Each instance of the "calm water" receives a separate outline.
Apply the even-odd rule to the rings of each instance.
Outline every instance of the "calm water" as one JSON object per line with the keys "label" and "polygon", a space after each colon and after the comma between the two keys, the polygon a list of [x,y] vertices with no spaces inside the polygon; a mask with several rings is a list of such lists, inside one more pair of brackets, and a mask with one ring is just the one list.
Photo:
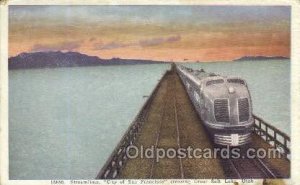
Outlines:
{"label": "calm water", "polygon": [[[135,66],[88,67],[51,69],[18,70],[9,72],[9,87],[10,99],[9,106],[10,174],[10,179],[89,179],[95,177],[123,134],[145,100],[142,95],[149,95],[152,90],[164,72],[170,66],[166,65],[141,65]],[[255,113],[285,132],[290,133],[290,61],[267,61],[254,63],[249,62],[185,64],[194,68],[202,67],[207,71],[215,72],[226,75],[234,75],[243,77],[247,82],[251,92]]]}
{"label": "calm water", "polygon": [[141,65],[135,66],[90,67],[49,69],[18,70],[9,72],[9,91],[10,95],[9,110],[9,135],[10,179],[78,179],[82,178],[89,179],[95,178],[100,169],[124,133],[146,99],[142,95],[149,95],[169,65]]}

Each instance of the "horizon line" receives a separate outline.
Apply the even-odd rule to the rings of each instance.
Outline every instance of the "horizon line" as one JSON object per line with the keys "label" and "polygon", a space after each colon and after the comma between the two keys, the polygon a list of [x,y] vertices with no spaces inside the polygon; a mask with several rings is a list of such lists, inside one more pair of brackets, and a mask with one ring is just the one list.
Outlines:
{"label": "horizon line", "polygon": [[64,53],[77,53],[91,57],[96,57],[101,60],[123,59],[126,60],[141,60],[157,62],[164,62],[169,63],[176,62],[181,63],[179,62],[192,63],[211,62],[233,62],[240,59],[247,57],[265,57],[270,58],[275,57],[273,58],[279,57],[283,57],[287,59],[291,59],[291,57],[290,56],[278,55],[244,55],[231,60],[225,60],[227,59],[221,60],[223,59],[217,60],[190,60],[186,58],[185,58],[181,60],[180,61],[171,59],[172,60],[157,60],[145,58],[123,58],[115,56],[111,58],[102,58],[98,56],[94,55],[91,55],[77,51],[71,51],[73,50],[68,51],[60,50],[50,50],[48,51],[42,51],[24,52],[18,53],[18,54],[13,56],[9,56],[8,59],[13,58],[11,57],[16,57],[22,54],[44,53],[53,53],[57,52]]}

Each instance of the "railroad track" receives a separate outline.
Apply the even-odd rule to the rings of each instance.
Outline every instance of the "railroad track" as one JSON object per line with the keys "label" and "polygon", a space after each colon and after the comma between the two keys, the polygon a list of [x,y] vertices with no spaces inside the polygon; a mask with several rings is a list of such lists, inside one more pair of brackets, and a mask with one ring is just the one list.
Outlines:
{"label": "railroad track", "polygon": [[256,158],[254,159],[229,159],[229,160],[231,164],[235,169],[235,172],[239,179],[240,178],[276,178],[276,177],[272,172],[260,159]]}
{"label": "railroad track", "polygon": [[[178,148],[181,148],[180,139],[179,126],[177,112],[177,100],[176,91],[177,87],[176,89],[177,84],[175,80],[175,89],[174,102],[174,106],[175,120],[176,124],[177,136],[177,142]],[[179,157],[180,168],[181,178],[184,179],[184,172],[182,163],[182,159],[180,158]]]}
{"label": "railroad track", "polygon": [[[164,104],[163,109],[162,116],[160,120],[160,124],[158,132],[156,134],[156,141],[154,147],[155,151],[157,150],[158,144],[160,138],[162,127],[163,122],[163,118],[165,114],[166,108],[166,100],[164,100]],[[154,170],[156,161],[155,157],[153,160],[152,160],[150,173],[149,178],[152,179],[153,177]]]}
{"label": "railroad track", "polygon": [[[163,128],[166,117],[171,116],[166,114],[166,112],[170,106],[174,109],[174,113],[171,114],[173,114],[176,127],[176,142],[177,146],[175,146],[179,148],[181,147],[180,143],[179,122],[178,124],[177,109],[176,90],[176,81],[171,80],[169,83],[168,91],[167,96],[164,101],[164,105],[162,115],[158,132],[156,134],[156,141],[154,146],[155,150],[160,146],[162,132],[164,132]],[[155,158],[152,161],[150,173],[149,178],[157,178],[155,175],[155,171],[158,165]],[[175,158],[171,160],[176,160],[178,164],[180,172],[180,177],[175,177],[178,178],[184,178],[184,172],[181,158],[175,157]],[[172,99],[168,99],[168,97],[173,97]]]}
{"label": "railroad track", "polygon": [[273,170],[275,169],[270,168],[267,163],[265,163],[262,159],[256,158],[239,158],[237,159],[223,159],[221,160],[224,170],[226,174],[227,178],[234,178],[232,179],[238,178],[236,179],[247,178],[259,179],[266,178],[279,178],[282,176]]}

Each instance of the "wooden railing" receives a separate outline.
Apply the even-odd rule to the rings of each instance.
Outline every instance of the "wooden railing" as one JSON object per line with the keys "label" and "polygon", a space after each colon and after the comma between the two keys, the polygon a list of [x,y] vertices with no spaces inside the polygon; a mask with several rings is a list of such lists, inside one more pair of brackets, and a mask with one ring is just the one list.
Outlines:
{"label": "wooden railing", "polygon": [[279,130],[275,127],[269,124],[262,119],[255,115],[253,115],[255,121],[254,132],[262,138],[268,143],[275,147],[276,148],[288,159],[289,159],[290,153],[290,137],[286,134]]}
{"label": "wooden railing", "polygon": [[133,144],[147,117],[149,108],[153,100],[153,98],[160,86],[163,78],[165,77],[168,72],[169,71],[166,71],[161,79],[160,79],[158,83],[147,100],[143,105],[139,112],[123,136],[118,144],[115,148],[110,156],[98,174],[96,178],[97,179],[113,179],[117,178],[120,173],[121,170],[127,160],[126,150],[129,146]]}

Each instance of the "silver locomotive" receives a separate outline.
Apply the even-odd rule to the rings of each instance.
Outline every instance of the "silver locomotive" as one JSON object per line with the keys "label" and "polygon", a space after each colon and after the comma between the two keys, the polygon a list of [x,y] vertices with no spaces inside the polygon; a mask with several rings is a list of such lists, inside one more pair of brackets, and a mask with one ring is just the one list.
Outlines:
{"label": "silver locomotive", "polygon": [[227,77],[205,72],[203,69],[199,70],[194,70],[181,65],[175,67],[180,77],[196,110],[216,144],[228,146],[241,146],[251,142],[251,136],[254,124],[254,120],[252,114],[252,104],[250,94],[246,83],[243,79],[236,77]]}

